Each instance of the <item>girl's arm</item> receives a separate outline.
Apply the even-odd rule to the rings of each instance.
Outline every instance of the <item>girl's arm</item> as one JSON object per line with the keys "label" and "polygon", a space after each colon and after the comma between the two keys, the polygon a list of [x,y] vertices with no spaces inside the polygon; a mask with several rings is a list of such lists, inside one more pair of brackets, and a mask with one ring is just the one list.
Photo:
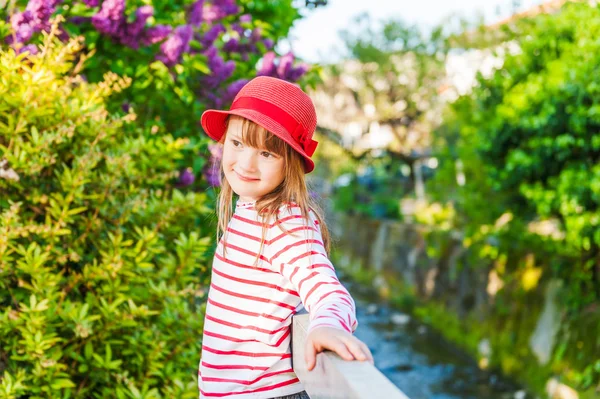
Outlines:
{"label": "girl's arm", "polygon": [[280,224],[288,233],[276,226],[271,228],[267,253],[272,266],[293,284],[309,314],[310,323],[307,340],[307,363],[309,371],[313,368],[316,354],[325,349],[333,350],[346,360],[373,360],[367,346],[352,335],[357,326],[354,300],[338,280],[334,267],[326,254],[318,222],[311,212],[311,220],[302,219],[299,208],[295,207],[280,213]]}

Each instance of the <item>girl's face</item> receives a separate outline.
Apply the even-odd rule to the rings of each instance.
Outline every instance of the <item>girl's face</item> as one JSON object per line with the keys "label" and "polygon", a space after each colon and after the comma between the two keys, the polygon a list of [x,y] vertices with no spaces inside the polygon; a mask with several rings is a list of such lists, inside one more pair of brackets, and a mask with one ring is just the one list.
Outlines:
{"label": "girl's face", "polygon": [[254,201],[274,190],[284,179],[284,160],[282,156],[270,152],[265,149],[253,148],[244,143],[242,139],[242,130],[243,120],[239,118],[231,118],[226,134],[223,151],[222,163],[225,177],[235,193],[240,196],[240,201]]}

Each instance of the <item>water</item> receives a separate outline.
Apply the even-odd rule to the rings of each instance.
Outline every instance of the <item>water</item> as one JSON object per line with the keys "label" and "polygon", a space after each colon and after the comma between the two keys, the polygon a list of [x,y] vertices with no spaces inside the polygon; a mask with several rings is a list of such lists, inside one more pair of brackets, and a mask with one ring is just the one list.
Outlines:
{"label": "water", "polygon": [[380,303],[374,291],[349,280],[340,273],[344,283],[356,301],[359,326],[355,335],[368,345],[373,354],[376,367],[411,399],[533,399],[533,396],[509,379],[497,373],[481,370],[474,361],[459,349],[448,342],[439,334],[417,320],[385,305]]}

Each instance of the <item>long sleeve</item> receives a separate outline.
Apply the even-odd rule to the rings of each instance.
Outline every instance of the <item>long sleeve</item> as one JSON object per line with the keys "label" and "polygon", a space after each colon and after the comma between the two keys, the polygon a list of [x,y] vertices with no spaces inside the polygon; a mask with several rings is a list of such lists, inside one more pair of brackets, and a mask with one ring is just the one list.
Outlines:
{"label": "long sleeve", "polygon": [[[302,217],[299,206],[281,207],[279,224],[274,223],[269,227],[268,244],[266,253],[273,268],[291,282],[294,288],[298,293],[305,308],[309,313],[310,322],[309,331],[321,326],[328,326],[344,330],[351,333],[356,329],[357,325],[354,300],[338,280],[334,267],[326,254],[318,221],[314,213],[310,211],[310,221]],[[281,227],[287,230],[287,234]]]}

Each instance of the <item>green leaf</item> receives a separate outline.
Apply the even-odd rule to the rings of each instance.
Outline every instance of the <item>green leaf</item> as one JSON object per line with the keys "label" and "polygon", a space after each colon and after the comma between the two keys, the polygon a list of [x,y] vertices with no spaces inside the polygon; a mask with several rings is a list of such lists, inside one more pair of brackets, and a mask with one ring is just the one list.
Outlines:
{"label": "green leaf", "polygon": [[56,379],[58,380],[54,380],[51,384],[51,387],[56,390],[66,388],[74,388],[75,384],[69,379]]}

